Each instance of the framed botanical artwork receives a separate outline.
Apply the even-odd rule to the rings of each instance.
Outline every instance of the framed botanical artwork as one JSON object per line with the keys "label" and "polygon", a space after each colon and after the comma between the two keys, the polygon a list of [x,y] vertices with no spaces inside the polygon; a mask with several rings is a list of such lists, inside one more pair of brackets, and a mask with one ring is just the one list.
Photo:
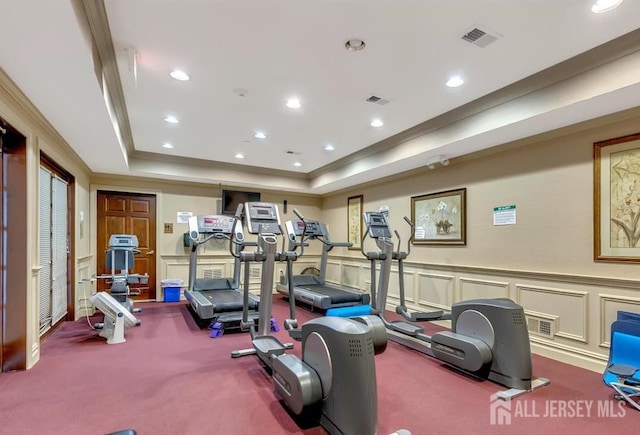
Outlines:
{"label": "framed botanical artwork", "polygon": [[411,197],[411,213],[414,226],[413,244],[438,245],[466,245],[466,188],[457,189]]}
{"label": "framed botanical artwork", "polygon": [[640,262],[640,133],[594,143],[594,261],[629,262]]}
{"label": "framed botanical artwork", "polygon": [[347,249],[354,250],[360,250],[363,233],[363,195],[358,195],[356,196],[352,196],[348,198],[347,211],[347,241],[353,245]]}

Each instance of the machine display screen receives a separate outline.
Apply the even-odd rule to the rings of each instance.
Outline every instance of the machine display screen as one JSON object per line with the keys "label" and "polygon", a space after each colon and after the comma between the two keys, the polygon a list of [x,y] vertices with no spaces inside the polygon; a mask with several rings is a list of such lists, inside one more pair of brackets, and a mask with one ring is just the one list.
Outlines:
{"label": "machine display screen", "polygon": [[214,215],[201,215],[197,217],[198,232],[203,233],[223,232],[227,234],[231,233],[233,222],[233,218],[228,216]]}
{"label": "machine display screen", "polygon": [[373,215],[372,218],[372,222],[373,224],[377,224],[384,225],[384,220],[382,217]]}

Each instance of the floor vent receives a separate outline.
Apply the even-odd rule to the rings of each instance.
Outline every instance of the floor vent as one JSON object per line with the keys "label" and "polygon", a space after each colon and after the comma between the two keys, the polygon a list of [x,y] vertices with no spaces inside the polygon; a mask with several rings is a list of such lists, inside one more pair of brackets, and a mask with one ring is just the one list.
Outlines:
{"label": "floor vent", "polygon": [[475,27],[463,35],[461,39],[472,44],[483,48],[497,40],[498,38],[497,36],[489,33],[476,27]]}

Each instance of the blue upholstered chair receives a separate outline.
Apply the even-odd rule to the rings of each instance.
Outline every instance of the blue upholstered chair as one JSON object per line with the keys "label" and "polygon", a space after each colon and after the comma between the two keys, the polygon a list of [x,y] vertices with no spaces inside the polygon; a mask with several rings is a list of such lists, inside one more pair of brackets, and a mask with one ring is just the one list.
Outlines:
{"label": "blue upholstered chair", "polygon": [[618,400],[623,400],[636,409],[640,411],[640,314],[624,312],[619,312],[617,320],[612,323],[611,329],[610,352],[606,370],[603,375],[604,383],[616,390],[614,395]]}

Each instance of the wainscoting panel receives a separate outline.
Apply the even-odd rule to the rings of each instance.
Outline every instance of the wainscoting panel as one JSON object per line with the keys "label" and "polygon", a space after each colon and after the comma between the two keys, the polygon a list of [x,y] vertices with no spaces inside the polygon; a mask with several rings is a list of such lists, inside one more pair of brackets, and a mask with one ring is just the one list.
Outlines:
{"label": "wainscoting panel", "polygon": [[[399,301],[399,273],[397,269],[391,269],[389,279],[388,298],[395,301]],[[405,296],[408,302],[414,303],[415,298],[413,288],[405,285]],[[405,277],[407,274],[405,271]]]}
{"label": "wainscoting panel", "polygon": [[93,256],[86,256],[77,259],[76,266],[76,278],[77,283],[75,292],[76,300],[74,317],[76,320],[82,317],[94,315],[95,310],[89,299],[96,291],[96,288],[94,284],[91,280],[92,273],[91,269]]}
{"label": "wainscoting panel", "polygon": [[361,268],[360,264],[354,263],[345,263],[342,265],[341,284],[342,286],[358,290],[363,292],[364,286],[361,279]]}
{"label": "wainscoting panel", "polygon": [[463,278],[459,278],[459,297],[455,300],[466,300],[492,298],[509,298],[509,282],[488,280],[489,279],[477,279],[465,277]]}
{"label": "wainscoting panel", "polygon": [[[452,304],[459,301],[482,298],[509,298],[524,306],[532,349],[535,353],[598,372],[602,371],[607,359],[611,321],[615,320],[617,311],[622,310],[640,313],[640,281],[607,277],[594,277],[557,273],[538,272],[456,265],[407,262],[405,272],[406,306],[411,311],[431,311],[435,309],[449,310]],[[370,288],[370,263],[363,259],[336,256],[330,259],[334,268],[340,267],[342,279],[357,288],[360,277],[361,288]],[[390,295],[386,308],[393,311],[398,301],[398,278],[397,263],[394,263],[390,280]],[[443,327],[450,322],[442,322]]]}
{"label": "wainscoting panel", "polygon": [[325,274],[325,281],[329,283],[338,284],[338,285],[342,282],[343,276],[343,270],[342,263],[338,261],[333,261],[329,260],[327,263],[327,266]]}
{"label": "wainscoting panel", "polygon": [[[516,285],[516,300],[525,308],[530,324],[532,320],[531,317],[535,317],[550,321],[551,325],[547,338],[561,337],[570,340],[587,343],[588,292],[583,291],[517,284]],[[530,317],[531,313],[535,313]]]}
{"label": "wainscoting panel", "polygon": [[[416,302],[416,284],[415,273],[405,269],[403,275],[404,275],[403,279],[405,291],[405,302],[411,304]],[[399,303],[400,295],[400,278],[398,269],[392,268],[390,272],[388,294],[388,300],[394,301],[394,306]],[[368,270],[369,275],[368,276],[370,281],[370,267]]]}
{"label": "wainscoting panel", "polygon": [[[164,261],[164,276],[160,279],[180,279],[184,281],[185,285],[188,284],[189,270],[189,261],[187,257],[181,259],[173,259]],[[201,262],[198,263],[202,264]]]}
{"label": "wainscoting panel", "polygon": [[455,278],[453,275],[448,275],[422,272],[418,272],[418,296],[417,305],[426,308],[434,308],[446,310],[450,310],[451,306],[454,302]]}
{"label": "wainscoting panel", "polygon": [[640,313],[640,298],[634,297],[619,296],[610,294],[599,294],[599,301],[600,326],[599,331],[599,346],[609,349],[610,345],[611,323],[616,320],[618,311],[626,311]]}

